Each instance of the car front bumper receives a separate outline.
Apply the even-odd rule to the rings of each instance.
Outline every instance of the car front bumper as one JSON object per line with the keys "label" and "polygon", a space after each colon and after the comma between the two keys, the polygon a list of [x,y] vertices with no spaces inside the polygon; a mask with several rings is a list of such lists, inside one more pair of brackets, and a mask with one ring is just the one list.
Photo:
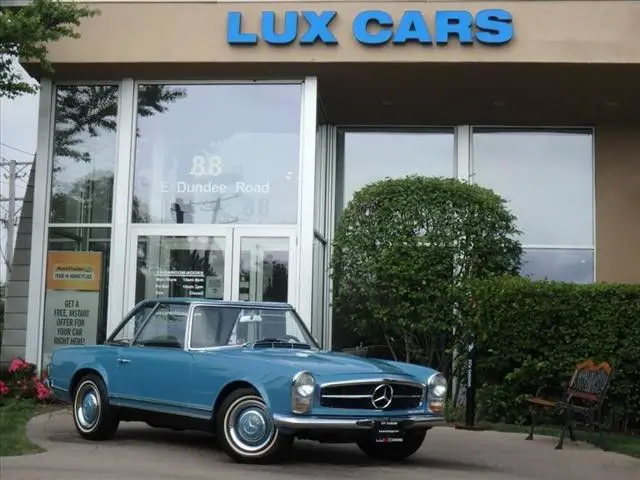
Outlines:
{"label": "car front bumper", "polygon": [[333,417],[293,416],[276,414],[273,419],[278,427],[291,430],[371,430],[377,421],[391,420],[398,421],[403,429],[427,428],[447,425],[444,417],[433,415],[421,415],[385,417],[355,418]]}

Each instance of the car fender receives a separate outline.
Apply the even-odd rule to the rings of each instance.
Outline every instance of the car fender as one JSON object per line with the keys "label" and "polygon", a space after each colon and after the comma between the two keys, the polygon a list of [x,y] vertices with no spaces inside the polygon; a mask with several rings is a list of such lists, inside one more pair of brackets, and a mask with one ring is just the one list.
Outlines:
{"label": "car fender", "polygon": [[86,362],[88,363],[79,364],[74,371],[69,385],[69,395],[71,396],[73,392],[71,391],[74,384],[78,381],[80,376],[87,374],[82,372],[88,372],[92,371],[100,375],[103,381],[108,392],[109,392],[110,380],[106,370],[102,365],[97,362]]}
{"label": "car fender", "polygon": [[217,394],[215,401],[215,405],[219,405],[223,400],[222,396],[226,397],[233,389],[229,390],[233,385],[242,383],[247,384],[254,388],[263,399],[267,408],[271,411],[271,399],[264,385],[246,376],[231,379],[224,384]]}

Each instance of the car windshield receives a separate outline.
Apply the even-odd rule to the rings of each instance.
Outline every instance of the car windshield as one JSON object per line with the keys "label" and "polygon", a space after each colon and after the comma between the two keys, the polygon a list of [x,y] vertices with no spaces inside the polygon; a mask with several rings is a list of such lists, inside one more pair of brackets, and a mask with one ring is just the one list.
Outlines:
{"label": "car windshield", "polygon": [[278,308],[243,308],[239,306],[217,306],[199,305],[194,308],[192,326],[191,341],[190,348],[212,348],[221,346],[251,344],[257,345],[266,343],[274,345],[307,347],[316,349],[320,347],[310,334],[296,312],[290,309]]}

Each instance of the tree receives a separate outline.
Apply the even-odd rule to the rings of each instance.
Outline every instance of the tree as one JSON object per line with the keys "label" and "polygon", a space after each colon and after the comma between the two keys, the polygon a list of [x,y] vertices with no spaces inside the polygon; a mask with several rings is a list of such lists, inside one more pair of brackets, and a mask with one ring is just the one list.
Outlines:
{"label": "tree", "polygon": [[468,280],[503,275],[518,275],[522,248],[514,238],[517,233],[514,217],[505,206],[505,201],[489,189],[451,179],[411,176],[405,178],[384,180],[368,185],[359,191],[341,214],[335,236],[332,263],[334,286],[334,313],[337,325],[342,324],[362,337],[385,341],[395,358],[427,364],[448,372],[451,357],[444,353],[453,346],[453,329],[459,322],[455,308]]}
{"label": "tree", "polygon": [[33,0],[24,6],[0,8],[0,97],[14,98],[24,94],[32,94],[37,92],[37,85],[28,82],[23,79],[15,61],[16,57],[33,62],[39,62],[42,69],[49,74],[53,71],[52,65],[47,60],[48,51],[47,44],[57,41],[63,38],[79,38],[75,28],[79,26],[82,19],[95,16],[99,12],[79,3],[59,0]]}

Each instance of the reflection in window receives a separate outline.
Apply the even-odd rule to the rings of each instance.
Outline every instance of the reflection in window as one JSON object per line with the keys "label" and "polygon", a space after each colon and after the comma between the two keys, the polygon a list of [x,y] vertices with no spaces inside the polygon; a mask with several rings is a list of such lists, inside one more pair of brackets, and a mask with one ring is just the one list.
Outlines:
{"label": "reflection in window", "polygon": [[420,175],[442,177],[450,177],[454,176],[454,129],[421,129],[409,130],[402,130],[368,131],[347,131],[342,133],[340,139],[342,143],[342,206],[346,206],[356,192],[368,184],[388,177],[397,178],[415,174]]}
{"label": "reflection in window", "polygon": [[517,217],[519,229],[524,233],[519,240],[525,245],[575,246],[593,247],[593,207],[593,150],[591,130],[577,130],[558,131],[509,129],[505,130],[491,129],[474,129],[473,140],[473,182],[490,188],[509,201],[508,206]]}
{"label": "reflection in window", "polygon": [[594,253],[592,249],[561,249],[550,248],[546,249],[525,249],[522,262],[521,274],[534,280],[549,280],[580,283],[593,283],[594,279]]}
{"label": "reflection in window", "polygon": [[252,224],[288,224],[297,222],[297,201],[301,98],[302,84],[262,84],[218,85],[143,85],[139,87],[133,210],[132,221],[141,223]]}
{"label": "reflection in window", "polygon": [[139,236],[137,247],[136,302],[149,298],[186,297],[222,300],[224,295],[225,273],[225,237],[152,236]]}
{"label": "reflection in window", "polygon": [[43,357],[45,365],[54,350],[62,346],[102,343],[106,339],[107,317],[107,308],[111,228],[67,227],[50,227],[49,234],[47,258],[43,345]]}
{"label": "reflection in window", "polygon": [[55,101],[55,120],[53,150],[52,195],[51,200],[50,223],[110,223],[112,215],[113,193],[113,181],[116,157],[118,85],[74,85],[57,87]]}
{"label": "reflection in window", "polygon": [[137,311],[122,325],[118,331],[114,332],[113,336],[110,341],[114,343],[120,343],[130,345],[135,339],[148,316],[152,313],[156,304],[152,304],[144,307]]}
{"label": "reflection in window", "polygon": [[173,304],[169,305],[160,305],[146,321],[136,339],[136,344],[142,345],[148,347],[171,348],[184,348],[184,344],[186,333],[186,326],[189,307],[183,304]]}

